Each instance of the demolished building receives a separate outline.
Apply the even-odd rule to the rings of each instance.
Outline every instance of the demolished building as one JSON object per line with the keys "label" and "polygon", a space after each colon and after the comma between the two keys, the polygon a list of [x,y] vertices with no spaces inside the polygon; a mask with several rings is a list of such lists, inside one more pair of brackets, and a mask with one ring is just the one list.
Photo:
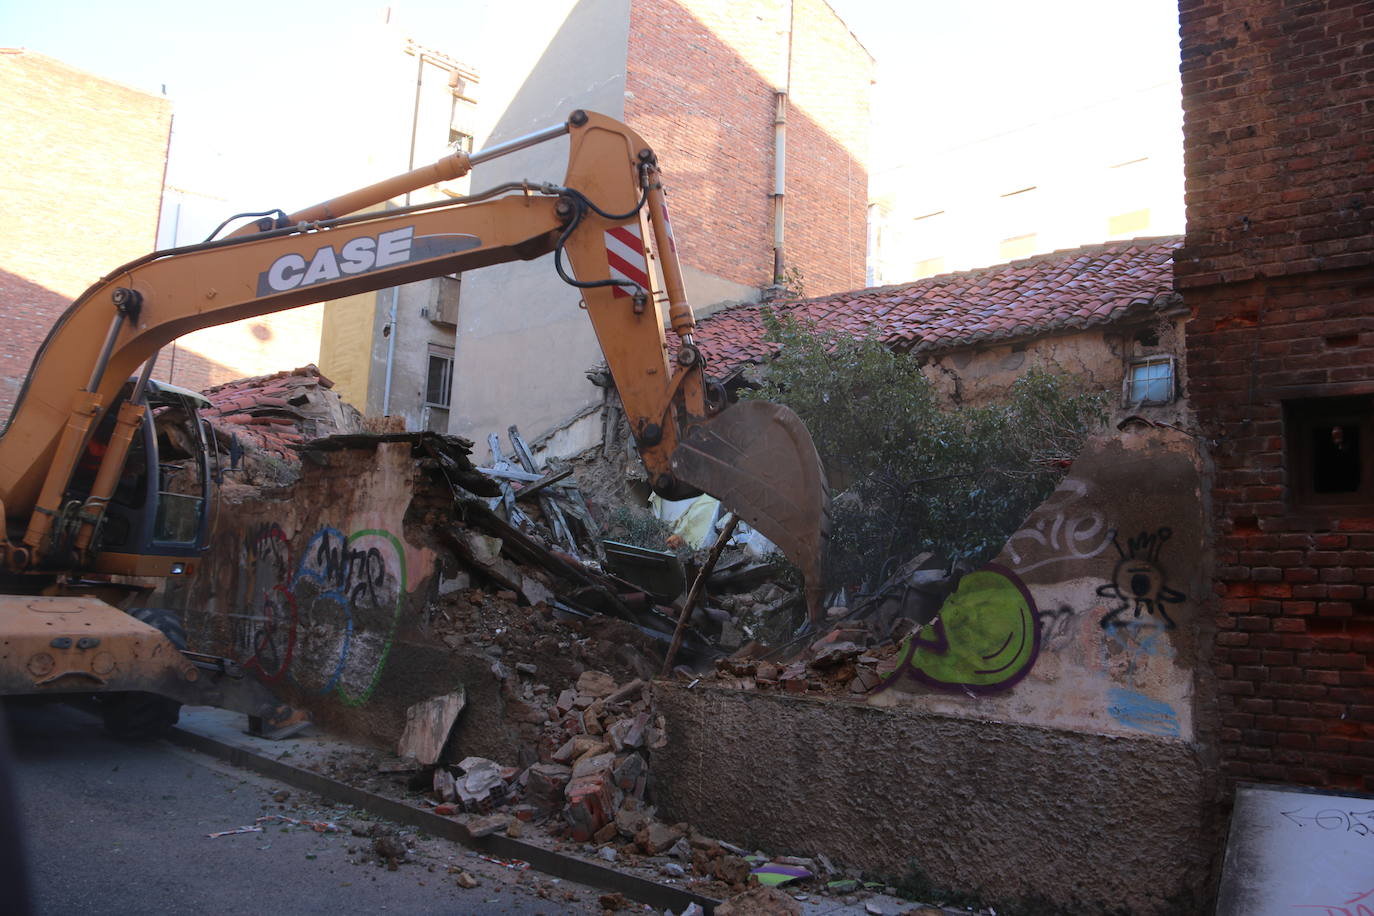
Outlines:
{"label": "demolished building", "polygon": [[[1064,905],[1121,905],[1149,913],[1206,882],[1214,773],[1198,737],[1200,659],[1209,624],[1196,612],[1211,568],[1203,544],[1201,461],[1193,437],[1171,426],[1182,408],[1171,396],[1151,421],[1148,403],[1122,403],[1123,428],[1092,442],[1052,497],[1015,533],[991,565],[968,575],[924,612],[913,612],[885,588],[864,611],[839,615],[819,640],[774,657],[756,648],[719,663],[717,676],[700,682],[656,680],[649,695],[612,714],[578,701],[581,680],[598,671],[623,686],[656,677],[674,617],[672,606],[617,578],[548,527],[512,523],[517,486],[557,487],[556,474],[532,467],[502,480],[473,462],[473,443],[436,434],[383,431],[289,443],[300,474],[228,507],[207,562],[182,603],[196,643],[219,648],[331,728],[381,744],[400,739],[409,708],[460,687],[465,699],[445,759],[484,758],[527,771],[520,786],[589,835],[607,828],[628,796],[653,802],[661,816],[740,843],[798,855],[821,852],[860,870],[896,878],[918,874],[936,888],[973,888],[992,899],[1045,897]],[[1177,357],[1179,306],[1169,279],[1174,239],[1095,246],[899,288],[950,319],[943,325],[903,304],[898,287],[803,301],[791,310],[901,339],[935,372],[981,367],[948,393],[972,401],[1012,366],[1072,353],[1100,385],[1120,386],[1138,358]],[[576,764],[606,730],[644,714],[654,736],[597,763],[599,776],[568,794]],[[309,374],[255,382],[291,396],[222,390],[243,417],[266,419],[322,384]],[[765,357],[767,342],[736,330],[752,313],[735,308],[703,321],[700,340],[719,366],[740,340]],[[1177,852],[1165,861],[1133,855],[1136,834],[1147,830]],[[914,329],[935,327],[955,348],[922,347]],[[708,670],[721,649],[699,641],[689,661]],[[280,440],[284,422],[227,422],[222,405],[218,426],[263,427]],[[1123,828],[1102,830],[1104,805]],[[731,773],[730,780],[701,780],[703,772]]]}

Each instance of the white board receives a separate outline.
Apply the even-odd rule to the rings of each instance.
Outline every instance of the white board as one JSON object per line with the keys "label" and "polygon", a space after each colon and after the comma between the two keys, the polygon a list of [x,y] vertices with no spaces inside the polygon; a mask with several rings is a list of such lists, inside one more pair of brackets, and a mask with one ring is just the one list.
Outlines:
{"label": "white board", "polygon": [[1218,898],[1217,916],[1374,916],[1374,796],[1342,794],[1284,786],[1241,784],[1237,788]]}

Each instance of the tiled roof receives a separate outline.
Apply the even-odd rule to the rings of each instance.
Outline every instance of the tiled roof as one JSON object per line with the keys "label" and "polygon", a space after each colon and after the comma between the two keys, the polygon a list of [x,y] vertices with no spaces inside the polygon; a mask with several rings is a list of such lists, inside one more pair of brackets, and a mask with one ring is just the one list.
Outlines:
{"label": "tiled roof", "polygon": [[294,446],[313,438],[338,432],[353,432],[360,428],[359,413],[329,390],[335,384],[311,365],[264,376],[241,379],[207,389],[203,392],[212,404],[199,412],[222,436],[235,435],[248,450],[257,449],[275,458],[293,463],[300,462]]}
{"label": "tiled roof", "polygon": [[[1172,256],[1183,241],[1181,235],[1118,241],[1056,252],[980,269],[931,277],[906,284],[864,289],[817,298],[772,304],[773,312],[814,324],[819,330],[861,336],[872,332],[894,349],[919,353],[1014,340],[1106,325],[1173,305]],[[775,344],[765,341],[761,304],[746,304],[722,310],[699,321],[695,340],[719,374],[749,362],[761,362],[774,355]]]}

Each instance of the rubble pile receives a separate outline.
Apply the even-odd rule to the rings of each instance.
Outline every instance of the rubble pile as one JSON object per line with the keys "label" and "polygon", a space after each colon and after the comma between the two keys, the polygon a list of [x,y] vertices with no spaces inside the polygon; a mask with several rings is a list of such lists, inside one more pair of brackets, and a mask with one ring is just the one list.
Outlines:
{"label": "rubble pile", "polygon": [[[556,822],[556,832],[580,842],[613,837],[616,823],[645,810],[649,771],[646,756],[650,750],[664,746],[664,721],[650,713],[645,680],[636,678],[621,686],[606,672],[588,669],[555,695],[542,685],[525,693],[535,702],[507,697],[507,714],[537,728],[525,732],[534,742],[520,751],[527,764],[513,768],[485,758],[469,756],[454,764],[439,763],[433,770],[431,796],[440,814],[495,815],[469,822],[469,830],[510,831],[516,822]],[[506,692],[517,679],[507,674]],[[505,673],[500,663],[493,664],[495,673]]]}
{"label": "rubble pile", "polygon": [[687,823],[668,824],[657,819],[651,793],[650,755],[666,745],[666,721],[652,711],[646,680],[637,678],[621,684],[604,671],[586,670],[557,694],[540,689],[540,702],[528,706],[531,717],[542,719],[528,765],[508,766],[499,761],[473,756],[418,769],[394,759],[377,766],[384,773],[404,772],[408,785],[425,785],[420,803],[460,821],[475,839],[498,833],[534,841],[544,837],[566,848],[580,848],[602,862],[649,870],[657,880],[679,881],[704,894],[722,896],[743,892],[753,885],[816,882],[815,891],[846,895],[862,887],[856,875],[844,875],[824,858],[768,857],[701,834]]}
{"label": "rubble pile", "polygon": [[[902,641],[935,620],[945,599],[957,586],[960,571],[951,571],[947,562],[931,553],[921,553],[902,566],[877,589],[854,602],[852,607],[833,605],[826,614],[831,624],[820,633],[804,632],[797,638],[774,643],[756,642],[746,644],[730,657],[717,659],[712,681],[720,686],[744,690],[777,690],[795,694],[863,695],[877,688],[903,664]],[[766,583],[763,592],[772,595]]]}

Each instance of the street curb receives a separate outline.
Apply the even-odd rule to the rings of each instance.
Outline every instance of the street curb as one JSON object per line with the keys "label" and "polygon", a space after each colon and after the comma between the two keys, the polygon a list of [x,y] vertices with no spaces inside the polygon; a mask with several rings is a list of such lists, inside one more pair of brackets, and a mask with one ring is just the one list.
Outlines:
{"label": "street curb", "polygon": [[360,789],[322,775],[253,752],[247,748],[174,726],[166,737],[169,741],[317,794],[336,802],[355,806],[377,816],[418,828],[429,834],[497,858],[524,860],[541,873],[611,892],[617,892],[659,910],[669,909],[678,914],[695,902],[710,916],[720,901],[667,885],[641,878],[502,835],[474,838],[464,825],[447,817]]}

